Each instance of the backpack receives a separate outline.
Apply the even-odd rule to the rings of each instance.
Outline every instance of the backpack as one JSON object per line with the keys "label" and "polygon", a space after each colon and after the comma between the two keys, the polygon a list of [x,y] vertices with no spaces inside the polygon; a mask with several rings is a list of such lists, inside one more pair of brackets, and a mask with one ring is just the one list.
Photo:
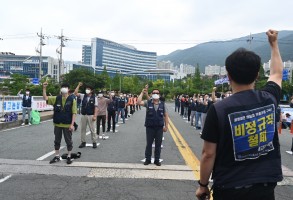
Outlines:
{"label": "backpack", "polygon": [[40,115],[38,111],[36,110],[32,110],[31,113],[31,124],[36,124],[34,125],[39,124],[40,124]]}

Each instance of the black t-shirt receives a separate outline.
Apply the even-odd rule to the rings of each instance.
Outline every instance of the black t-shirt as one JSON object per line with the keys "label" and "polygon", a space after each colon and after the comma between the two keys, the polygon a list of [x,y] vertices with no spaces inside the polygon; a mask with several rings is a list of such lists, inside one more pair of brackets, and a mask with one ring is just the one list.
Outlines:
{"label": "black t-shirt", "polygon": [[282,180],[281,162],[278,135],[276,127],[277,119],[277,106],[280,100],[281,93],[281,89],[275,82],[268,82],[262,90],[249,90],[238,92],[227,98],[210,106],[207,115],[201,138],[208,142],[217,143],[216,158],[213,173],[214,183],[216,186],[221,185],[225,185],[225,187],[233,187],[248,184],[270,182],[276,182]]}

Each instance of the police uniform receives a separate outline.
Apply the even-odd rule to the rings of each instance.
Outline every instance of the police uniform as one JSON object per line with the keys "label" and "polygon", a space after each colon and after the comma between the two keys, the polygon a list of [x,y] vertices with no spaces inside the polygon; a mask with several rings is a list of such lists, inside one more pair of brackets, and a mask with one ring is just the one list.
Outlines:
{"label": "police uniform", "polygon": [[152,150],[152,146],[154,139],[155,141],[155,162],[159,162],[161,150],[162,139],[163,135],[164,119],[164,115],[166,111],[164,102],[160,101],[158,105],[154,105],[151,98],[151,100],[145,101],[145,107],[147,108],[145,122],[146,132],[147,146],[146,144],[145,155],[146,161],[151,161]]}
{"label": "police uniform", "polygon": [[[276,183],[283,179],[281,165],[280,147],[277,129],[277,123],[279,120],[279,115],[277,108],[280,98],[281,89],[275,82],[268,82],[263,90],[248,90],[239,92],[234,94],[230,97],[211,105],[208,112],[204,128],[201,137],[206,141],[217,144],[216,156],[212,175],[215,199],[236,199],[232,197],[244,195],[248,199],[258,199],[256,195],[268,195],[266,199],[273,199],[272,193]],[[253,197],[248,197],[243,194],[251,189],[256,191]]]}

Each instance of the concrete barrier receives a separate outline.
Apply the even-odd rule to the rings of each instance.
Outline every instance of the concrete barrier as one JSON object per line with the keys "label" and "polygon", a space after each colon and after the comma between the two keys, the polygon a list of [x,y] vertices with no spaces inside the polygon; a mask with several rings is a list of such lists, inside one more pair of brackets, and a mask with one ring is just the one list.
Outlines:
{"label": "concrete barrier", "polygon": [[[16,127],[21,126],[22,122],[22,115],[19,115],[18,120],[13,122],[0,122],[0,131],[7,129]],[[45,112],[40,112],[41,122],[47,120],[52,119],[53,115],[53,111],[43,111]],[[34,126],[36,125],[32,125],[30,126]],[[27,122],[27,119],[26,120]]]}

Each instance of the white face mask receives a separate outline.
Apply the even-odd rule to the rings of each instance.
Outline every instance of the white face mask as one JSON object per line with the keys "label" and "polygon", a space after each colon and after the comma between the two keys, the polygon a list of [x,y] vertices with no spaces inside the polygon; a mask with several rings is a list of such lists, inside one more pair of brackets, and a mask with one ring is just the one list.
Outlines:
{"label": "white face mask", "polygon": [[29,95],[29,92],[27,90],[26,95]]}
{"label": "white face mask", "polygon": [[121,99],[123,96],[124,95],[120,95]]}
{"label": "white face mask", "polygon": [[159,95],[157,94],[152,94],[152,98],[155,99],[159,99]]}
{"label": "white face mask", "polygon": [[67,94],[68,92],[68,88],[61,88],[61,93],[63,94]]}
{"label": "white face mask", "polygon": [[112,93],[111,92],[111,96],[114,96],[116,94]]}
{"label": "white face mask", "polygon": [[88,94],[92,91],[88,89],[87,89],[85,90],[86,94]]}
{"label": "white face mask", "polygon": [[99,95],[98,93],[98,97],[103,97],[103,94],[100,93]]}

